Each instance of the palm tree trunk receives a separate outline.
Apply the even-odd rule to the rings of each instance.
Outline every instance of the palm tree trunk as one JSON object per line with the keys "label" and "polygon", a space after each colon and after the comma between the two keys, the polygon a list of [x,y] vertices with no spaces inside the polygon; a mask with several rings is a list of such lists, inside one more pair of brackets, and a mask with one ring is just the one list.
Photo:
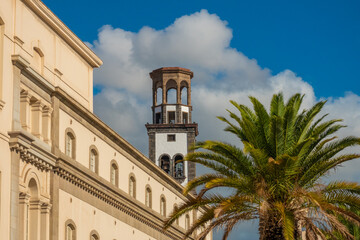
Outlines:
{"label": "palm tree trunk", "polygon": [[282,226],[278,223],[277,219],[279,219],[274,215],[276,214],[267,214],[267,216],[260,216],[259,223],[259,232],[260,236],[259,240],[275,240],[273,239],[280,240],[285,240],[284,236],[283,235],[283,230]]}

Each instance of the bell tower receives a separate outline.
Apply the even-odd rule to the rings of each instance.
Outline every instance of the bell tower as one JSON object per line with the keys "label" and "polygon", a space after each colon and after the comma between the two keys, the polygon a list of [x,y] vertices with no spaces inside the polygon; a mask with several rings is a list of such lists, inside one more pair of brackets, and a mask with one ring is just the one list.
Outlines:
{"label": "bell tower", "polygon": [[190,149],[195,143],[195,138],[198,134],[198,124],[192,122],[191,89],[191,80],[193,76],[193,72],[188,69],[177,67],[165,67],[154,70],[150,74],[152,81],[153,101],[152,110],[153,120],[152,124],[146,124],[149,140],[149,158],[157,165],[183,185],[195,177],[196,172],[195,163],[181,161],[189,151],[193,151]]}

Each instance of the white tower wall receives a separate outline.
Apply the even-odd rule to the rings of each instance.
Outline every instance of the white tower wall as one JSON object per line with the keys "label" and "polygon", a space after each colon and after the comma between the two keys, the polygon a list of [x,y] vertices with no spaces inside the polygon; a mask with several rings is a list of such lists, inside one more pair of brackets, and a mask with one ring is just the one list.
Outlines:
{"label": "white tower wall", "polygon": [[[155,153],[156,165],[160,166],[160,157],[165,154],[169,155],[171,159],[175,159],[174,158],[176,154],[180,154],[185,157],[185,156],[188,152],[187,135],[187,133],[156,133],[155,136],[155,143],[156,141],[155,148]],[[185,176],[188,176],[188,166],[187,162],[184,162],[184,168]],[[169,142],[167,138],[169,134],[174,135],[175,135],[175,141],[171,141]],[[188,181],[187,177],[181,185],[185,185]]]}

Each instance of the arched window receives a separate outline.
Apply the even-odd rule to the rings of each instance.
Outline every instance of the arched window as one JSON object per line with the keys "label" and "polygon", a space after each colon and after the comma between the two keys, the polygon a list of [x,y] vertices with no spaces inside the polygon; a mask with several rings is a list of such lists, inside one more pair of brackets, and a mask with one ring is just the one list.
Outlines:
{"label": "arched window", "polygon": [[183,160],[183,156],[179,155],[176,155],[175,158],[174,175],[175,178],[183,178],[185,177],[184,172],[184,162],[181,160]]}
{"label": "arched window", "polygon": [[150,187],[148,186],[147,185],[145,192],[145,204],[146,206],[151,208],[152,206],[152,192]]}
{"label": "arched window", "polygon": [[185,229],[188,230],[190,229],[190,216],[187,214],[185,217]]}
{"label": "arched window", "polygon": [[76,228],[74,222],[72,220],[68,220],[67,222],[66,220],[65,227],[65,240],[76,240]]}
{"label": "arched window", "polygon": [[75,154],[76,150],[75,145],[76,144],[75,140],[75,136],[74,132],[70,129],[69,128],[66,130],[65,143],[65,154],[73,159],[75,159]]}
{"label": "arched window", "polygon": [[131,197],[136,198],[136,180],[134,176],[130,176],[129,181],[129,194]]}
{"label": "arched window", "polygon": [[111,164],[110,173],[110,181],[113,185],[118,186],[118,174],[119,176],[118,172],[118,170],[119,172],[118,167],[115,161],[113,160]]}
{"label": "arched window", "polygon": [[171,174],[170,163],[170,157],[167,155],[163,155],[160,160],[160,165],[161,167],[166,173]]}
{"label": "arched window", "polygon": [[181,103],[185,105],[188,105],[187,101],[187,97],[188,91],[187,87],[182,87],[181,90]]}
{"label": "arched window", "polygon": [[93,172],[98,173],[98,161],[99,155],[97,150],[95,146],[91,146],[90,149],[89,165],[89,169]]}
{"label": "arched window", "polygon": [[187,81],[183,80],[180,84],[180,95],[181,99],[180,99],[182,104],[187,105],[189,105],[188,99],[189,91],[189,85]]}
{"label": "arched window", "polygon": [[96,232],[98,231],[93,230],[92,232],[91,230],[90,236],[90,240],[99,240],[100,238],[98,233]]}
{"label": "arched window", "polygon": [[40,222],[40,218],[39,220],[40,215],[39,200],[39,189],[37,181],[33,178],[31,178],[28,184],[28,201],[25,206],[24,222],[25,226],[25,239],[35,239],[40,234],[38,225]]}
{"label": "arched window", "polygon": [[43,75],[44,67],[44,55],[42,51],[38,47],[34,47],[33,56],[33,66],[36,71],[41,75]]}
{"label": "arched window", "polygon": [[177,85],[176,81],[172,79],[171,79],[167,81],[166,86],[166,103],[170,104],[174,104],[177,103],[177,90],[176,90],[178,86]]}
{"label": "arched window", "polygon": [[171,88],[171,90],[170,88],[167,92],[167,103],[170,104],[176,104],[176,89]]}
{"label": "arched window", "polygon": [[162,196],[160,200],[160,213],[161,215],[166,217],[166,200],[164,196]]}
{"label": "arched window", "polygon": [[[174,210],[172,211],[176,212],[178,209],[178,208],[177,204],[174,204]],[[175,221],[178,226],[179,224],[179,219],[178,217]]]}
{"label": "arched window", "polygon": [[163,103],[162,94],[162,89],[160,86],[156,91],[156,105],[162,104]]}

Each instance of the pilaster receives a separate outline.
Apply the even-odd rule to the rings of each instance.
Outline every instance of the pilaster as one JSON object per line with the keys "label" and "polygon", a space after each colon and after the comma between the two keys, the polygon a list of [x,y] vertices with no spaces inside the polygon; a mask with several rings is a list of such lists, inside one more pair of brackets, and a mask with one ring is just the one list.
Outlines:
{"label": "pilaster", "polygon": [[60,154],[59,145],[59,122],[60,120],[59,115],[60,107],[59,109],[60,103],[59,99],[55,96],[53,96],[51,97],[52,105],[51,124],[51,134],[52,152],[53,154],[58,155]]}
{"label": "pilaster", "polygon": [[53,240],[58,240],[59,238],[59,195],[60,183],[60,179],[59,175],[58,175],[52,171],[51,173],[50,171],[50,179],[52,184],[50,186],[51,204],[52,206],[50,210],[49,208],[50,214],[49,216],[50,220],[49,225],[51,236],[50,234],[50,239]]}
{"label": "pilaster", "polygon": [[50,238],[50,216],[51,204],[50,204],[46,202],[42,202],[41,205],[40,213],[41,213],[40,219],[41,223],[41,227],[40,240],[49,240]]}
{"label": "pilaster", "polygon": [[32,200],[30,197],[29,208],[29,217],[28,221],[29,227],[29,239],[39,240],[40,238],[41,225],[40,216],[41,205],[41,201],[36,199]]}
{"label": "pilaster", "polygon": [[[11,180],[10,187],[11,185],[10,202],[10,240],[19,240],[19,174],[20,154],[15,151],[11,151]],[[17,131],[21,130],[20,111],[20,94],[21,90],[20,87],[21,71],[29,66],[29,62],[19,55],[12,55],[13,71],[13,94],[12,129],[13,131]]]}
{"label": "pilaster", "polygon": [[30,132],[31,128],[31,121],[30,123],[31,117],[31,112],[30,101],[32,96],[28,91],[24,90],[22,90],[20,96],[20,115],[21,127],[25,130],[29,132]]}
{"label": "pilaster", "polygon": [[42,119],[44,103],[40,100],[37,100],[37,101],[31,104],[31,128],[32,134],[42,140],[43,139],[42,134]]}
{"label": "pilaster", "polygon": [[19,197],[19,228],[18,230],[20,239],[22,240],[26,239],[26,236],[29,230],[28,227],[26,220],[28,217],[28,209],[30,196],[28,193],[24,192],[20,192]]}
{"label": "pilaster", "polygon": [[17,152],[12,150],[11,155],[11,183],[10,210],[10,240],[19,240],[19,233],[20,235],[19,226],[20,221],[19,216],[19,174],[20,154]]}
{"label": "pilaster", "polygon": [[178,104],[176,106],[176,110],[175,117],[176,115],[176,120],[175,120],[177,124],[181,124],[183,122],[181,121],[182,117],[181,106],[182,105]]}
{"label": "pilaster", "polygon": [[42,116],[42,134],[44,142],[50,145],[51,145],[51,115],[53,110],[51,107],[47,106],[46,105],[43,109]]}

